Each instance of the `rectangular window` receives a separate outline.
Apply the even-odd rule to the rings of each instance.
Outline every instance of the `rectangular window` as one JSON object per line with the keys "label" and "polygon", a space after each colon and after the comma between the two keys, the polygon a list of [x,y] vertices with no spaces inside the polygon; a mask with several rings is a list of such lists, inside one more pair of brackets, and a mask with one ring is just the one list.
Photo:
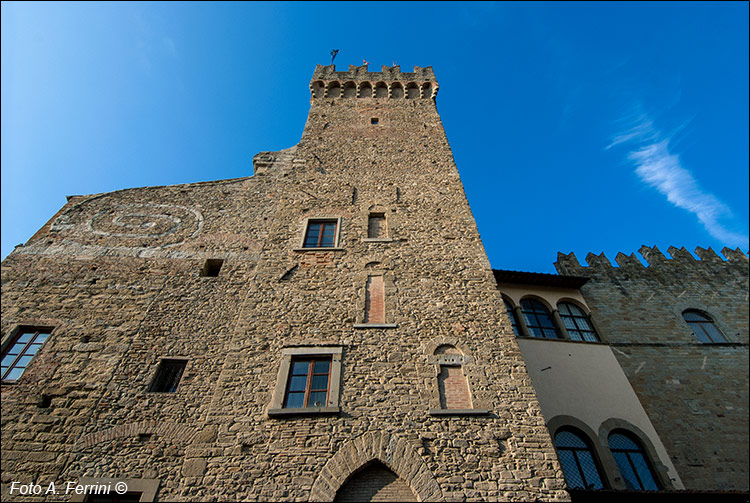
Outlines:
{"label": "rectangular window", "polygon": [[187,362],[186,360],[178,360],[166,359],[161,361],[153,381],[149,389],[150,392],[172,393],[176,391]]}
{"label": "rectangular window", "polygon": [[223,264],[223,259],[207,259],[201,271],[201,277],[217,277],[220,271]]}
{"label": "rectangular window", "polygon": [[382,239],[387,237],[386,218],[384,213],[373,213],[369,215],[368,222],[368,239]]}
{"label": "rectangular window", "polygon": [[334,247],[336,243],[337,220],[314,220],[310,219],[308,223],[303,244],[303,248],[315,248]]}
{"label": "rectangular window", "polygon": [[7,382],[14,382],[19,379],[40,349],[51,333],[51,329],[35,329],[31,328],[20,330],[12,342],[8,344],[2,355],[1,371],[2,381]]}
{"label": "rectangular window", "polygon": [[292,359],[284,404],[284,408],[327,407],[331,368],[331,357],[316,357],[310,358]]}
{"label": "rectangular window", "polygon": [[340,412],[339,401],[341,377],[342,346],[311,346],[301,347],[283,348],[277,382],[268,411],[269,417],[288,417],[302,415],[336,414]]}

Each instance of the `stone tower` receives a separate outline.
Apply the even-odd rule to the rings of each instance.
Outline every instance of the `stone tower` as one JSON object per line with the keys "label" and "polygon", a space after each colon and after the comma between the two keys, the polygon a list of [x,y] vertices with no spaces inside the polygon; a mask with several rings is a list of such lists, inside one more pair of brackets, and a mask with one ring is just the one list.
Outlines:
{"label": "stone tower", "polygon": [[333,66],[317,66],[311,82],[311,109],[300,143],[288,150],[256,154],[254,177],[73,197],[25,246],[17,248],[3,263],[3,349],[39,340],[32,362],[3,385],[3,497],[11,497],[9,481],[44,484],[73,480],[91,485],[126,480],[131,491],[165,500],[361,500],[374,496],[399,500],[566,500],[562,473],[488,262],[434,101],[439,86],[430,67],[403,74],[397,66],[370,73],[366,65],[338,73]]}

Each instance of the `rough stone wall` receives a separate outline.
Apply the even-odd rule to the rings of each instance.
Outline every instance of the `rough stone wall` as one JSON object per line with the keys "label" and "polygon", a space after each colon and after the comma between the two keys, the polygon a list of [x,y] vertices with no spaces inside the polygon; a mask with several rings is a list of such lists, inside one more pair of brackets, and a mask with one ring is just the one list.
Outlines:
{"label": "rough stone wall", "polygon": [[[433,99],[438,87],[431,70],[368,72],[362,66],[336,73],[333,67],[318,67],[313,78],[310,114],[300,144],[287,150],[257,154],[254,177],[166,187],[151,187],[73,198],[24,246],[15,250],[2,264],[2,340],[18,326],[53,326],[52,336],[20,381],[2,386],[3,499],[8,498],[9,481],[48,483],[87,477],[159,478],[161,500],[331,500],[350,474],[369,461],[381,460],[423,500],[565,500],[562,474],[488,263]],[[327,345],[343,346],[340,414],[272,417],[268,414],[284,347]],[[433,416],[428,413],[438,379],[426,348],[448,339],[469,349],[474,361],[464,369],[475,407],[491,411],[485,415]],[[320,251],[300,250],[306,217],[340,218],[338,248]],[[386,322],[395,328],[356,328],[364,319],[367,278],[383,276]],[[187,358],[187,366],[176,394],[147,393],[160,358]],[[387,239],[367,241],[370,212],[387,216]],[[225,260],[217,278],[200,276],[206,259]],[[391,98],[356,98],[360,90],[375,89],[384,84]],[[338,81],[342,98],[324,97],[316,83],[323,81],[325,92]],[[52,396],[50,407],[39,408],[41,395]]]}
{"label": "rough stone wall", "polygon": [[[697,260],[685,249],[669,248],[671,259],[667,259],[657,248],[642,247],[640,251],[648,263],[647,268],[633,255],[617,254],[618,267],[613,267],[606,257],[589,254],[586,259],[588,266],[582,268],[574,255],[559,254],[556,266],[559,273],[586,276],[592,278],[581,289],[605,341],[609,343],[656,429],[687,489],[700,490],[748,490],[748,257],[738,250],[723,249],[724,261],[710,249],[697,248],[696,253],[702,260]],[[709,314],[728,339],[726,344],[704,344],[698,340],[681,316],[685,309],[698,309]]]}

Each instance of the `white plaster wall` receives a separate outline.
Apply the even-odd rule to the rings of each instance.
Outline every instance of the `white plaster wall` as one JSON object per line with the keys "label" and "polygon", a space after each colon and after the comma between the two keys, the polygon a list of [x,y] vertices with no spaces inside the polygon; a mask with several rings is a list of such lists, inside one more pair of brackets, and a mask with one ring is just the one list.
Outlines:
{"label": "white plaster wall", "polygon": [[665,465],[676,489],[684,489],[683,484],[653,426],[609,346],[557,340],[518,338],[517,339],[538,397],[545,422],[559,415],[572,416],[584,422],[597,434],[604,420],[615,418],[626,420],[641,429],[649,438],[656,450],[661,463]]}

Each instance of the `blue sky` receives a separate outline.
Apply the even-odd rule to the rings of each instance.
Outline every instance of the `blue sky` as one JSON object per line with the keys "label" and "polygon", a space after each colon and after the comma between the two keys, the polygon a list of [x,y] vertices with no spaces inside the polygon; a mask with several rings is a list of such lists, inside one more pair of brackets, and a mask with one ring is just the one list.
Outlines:
{"label": "blue sky", "polygon": [[55,3],[2,2],[2,258],[31,237],[65,202],[65,195],[98,193],[131,187],[186,183],[251,175],[253,154],[297,144],[309,109],[309,81],[316,64],[329,64],[331,48],[340,49],[336,62],[341,70],[367,59],[372,70],[395,62],[408,72],[414,65],[434,67],[440,86],[437,104],[492,267],[553,273],[557,252],[575,252],[582,264],[587,253],[635,253],[641,246],[678,247],[748,248],[748,3],[531,3],[388,3]]}

